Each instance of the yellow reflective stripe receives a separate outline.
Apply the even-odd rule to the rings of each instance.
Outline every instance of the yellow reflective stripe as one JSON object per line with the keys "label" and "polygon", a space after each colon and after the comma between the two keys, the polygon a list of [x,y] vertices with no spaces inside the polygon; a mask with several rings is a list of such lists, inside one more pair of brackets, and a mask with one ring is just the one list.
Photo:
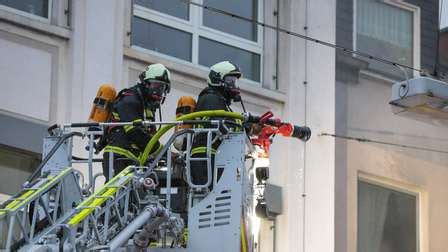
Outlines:
{"label": "yellow reflective stripe", "polygon": [[48,187],[53,185],[53,182],[60,180],[62,178],[70,172],[72,168],[67,168],[64,170],[59,174],[55,177],[49,177],[45,184],[41,186],[37,189],[26,189],[22,190],[23,194],[16,198],[6,205],[4,209],[0,209],[0,217],[1,217],[9,211],[13,211],[17,210],[21,207],[29,203],[32,198],[38,194],[48,189]]}
{"label": "yellow reflective stripe", "polygon": [[115,146],[111,146],[109,145],[105,147],[104,152],[110,152],[125,156],[134,160],[137,161],[140,159],[131,152],[130,151],[120,147]]}
{"label": "yellow reflective stripe", "polygon": [[[118,191],[118,189],[127,184],[131,181],[134,174],[131,169],[128,167],[121,172],[115,176],[107,183],[101,187],[90,196],[82,202],[76,207],[76,210],[79,210],[79,213],[75,215],[69,220],[67,224],[72,226],[72,227],[78,224],[86,218],[98,207],[99,207]],[[127,177],[124,180],[119,180],[123,177]]]}
{"label": "yellow reflective stripe", "polygon": [[[193,127],[198,128],[204,128],[204,125],[202,124],[197,124]],[[211,118],[207,116],[203,116],[205,117],[201,117],[200,120],[208,120]]]}
{"label": "yellow reflective stripe", "polygon": [[[191,152],[191,155],[203,153],[206,153],[207,151],[207,147],[195,147],[197,148],[193,148]],[[211,152],[213,154],[217,153],[216,152],[216,150],[212,149]]]}
{"label": "yellow reflective stripe", "polygon": [[[135,126],[133,125],[125,125],[124,127],[125,133],[127,133],[132,130]],[[135,119],[137,120],[133,120],[132,123],[137,123],[142,122],[142,119]]]}
{"label": "yellow reflective stripe", "polygon": [[113,119],[114,118],[118,120],[120,120],[119,114],[115,112],[112,112]]}
{"label": "yellow reflective stripe", "polygon": [[151,119],[155,117],[154,116],[151,110],[152,109],[146,109],[145,111],[146,117],[147,119]]}
{"label": "yellow reflective stripe", "polygon": [[[235,122],[236,123],[242,126],[242,120],[238,119],[236,119]],[[242,127],[237,127],[236,126],[235,131],[241,131],[242,129]]]}
{"label": "yellow reflective stripe", "polygon": [[247,247],[246,236],[245,232],[246,232],[245,224],[242,218],[241,221],[241,227],[240,231],[241,241],[241,245],[242,249],[241,252],[247,252]]}
{"label": "yellow reflective stripe", "polygon": [[189,233],[188,228],[184,228],[183,237],[184,240],[183,240],[182,244],[187,245],[188,241],[188,239]]}
{"label": "yellow reflective stripe", "polygon": [[127,133],[135,127],[132,125],[125,125],[124,127],[125,133]]}

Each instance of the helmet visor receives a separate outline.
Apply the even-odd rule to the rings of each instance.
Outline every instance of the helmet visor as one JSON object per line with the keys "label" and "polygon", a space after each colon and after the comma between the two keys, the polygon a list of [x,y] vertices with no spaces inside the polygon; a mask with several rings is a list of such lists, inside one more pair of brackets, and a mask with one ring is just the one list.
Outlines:
{"label": "helmet visor", "polygon": [[239,76],[231,75],[227,75],[229,76],[225,76],[223,81],[226,86],[226,87],[230,88],[234,88],[238,87],[236,85],[239,78],[237,77]]}
{"label": "helmet visor", "polygon": [[145,80],[144,85],[147,90],[148,95],[155,98],[159,97],[162,98],[166,96],[166,95],[169,91],[169,84],[161,81],[157,81],[149,80],[151,81],[146,81]]}

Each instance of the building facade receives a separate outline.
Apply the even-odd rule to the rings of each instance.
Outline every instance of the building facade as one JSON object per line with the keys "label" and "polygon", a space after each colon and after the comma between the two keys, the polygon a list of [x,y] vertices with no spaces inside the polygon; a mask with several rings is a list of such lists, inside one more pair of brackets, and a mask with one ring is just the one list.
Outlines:
{"label": "building facade", "polygon": [[[446,128],[433,126],[393,115],[388,105],[391,83],[403,79],[402,72],[350,55],[340,53],[316,43],[207,10],[183,1],[55,0],[14,1],[0,0],[0,73],[3,90],[0,94],[0,194],[12,195],[38,163],[47,126],[57,123],[86,121],[97,89],[102,83],[111,83],[118,89],[133,85],[146,65],[157,62],[163,63],[172,72],[173,88],[163,108],[163,119],[174,119],[176,100],[183,95],[196,96],[205,87],[209,65],[222,60],[231,60],[241,66],[245,78],[239,82],[247,111],[259,114],[269,110],[277,116],[296,124],[309,126],[313,132],[311,140],[305,144],[296,140],[277,138],[272,147],[271,174],[270,182],[283,188],[283,213],[273,222],[262,222],[259,251],[370,251],[363,248],[380,248],[384,251],[396,251],[402,248],[388,239],[404,240],[407,251],[444,251],[443,236],[448,219],[443,216],[448,207],[448,200],[443,197],[448,190],[446,183],[448,155],[373,144],[352,142],[321,135],[325,133],[368,138],[438,149],[447,149]],[[195,3],[208,5],[293,32],[363,51],[419,68],[434,69],[438,1],[310,0],[262,0],[228,1],[194,0]],[[84,147],[77,143],[75,153],[82,156]],[[393,236],[394,228],[409,230]],[[238,104],[234,110],[242,111]]]}
{"label": "building facade", "polygon": [[[448,219],[440,215],[448,206],[444,196],[448,189],[444,182],[448,177],[447,163],[448,156],[443,153],[406,148],[383,144],[371,144],[337,138],[335,151],[336,155],[335,173],[336,189],[335,227],[336,251],[443,251],[447,247],[444,237],[439,235],[448,224]],[[336,134],[339,135],[428,148],[444,151],[448,146],[445,136],[447,128],[394,115],[390,107],[391,84],[407,79],[402,69],[355,56],[337,53],[336,58]],[[438,1],[421,1],[417,0],[397,1],[343,0],[337,2],[336,41],[340,45],[370,53],[377,56],[433,73],[437,62],[437,42],[439,27]],[[411,78],[419,73],[405,70]]]}

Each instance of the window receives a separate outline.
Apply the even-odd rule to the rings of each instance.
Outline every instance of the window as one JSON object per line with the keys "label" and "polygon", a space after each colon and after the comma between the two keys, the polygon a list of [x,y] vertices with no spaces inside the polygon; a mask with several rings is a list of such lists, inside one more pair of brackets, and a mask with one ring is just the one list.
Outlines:
{"label": "window", "polygon": [[[400,1],[380,0],[356,0],[355,23],[355,49],[367,53],[408,66],[419,67],[419,11],[417,7],[414,7]],[[369,66],[370,70],[384,75],[388,77],[402,79],[405,75],[399,69],[383,63],[371,60]],[[412,72],[408,72],[412,76]]]}
{"label": "window", "polygon": [[417,230],[418,220],[418,200],[417,195],[403,192],[393,189],[388,188],[372,183],[361,180],[358,181],[358,233],[357,252],[393,252],[397,251],[406,252],[418,252],[418,234]]}
{"label": "window", "polygon": [[0,177],[0,201],[9,197],[6,195],[12,195],[18,191],[23,183],[39,164],[40,162],[40,155],[35,154],[2,145],[0,145],[0,172],[5,175]]}
{"label": "window", "polygon": [[49,20],[50,16],[51,6],[51,0],[19,0],[21,1],[13,0],[0,0],[0,7],[3,8],[17,10],[21,12],[23,14],[32,14],[29,16],[44,18],[45,20]]}
{"label": "window", "polygon": [[[133,47],[149,50],[207,67],[224,60],[229,60],[240,66],[246,78],[257,82],[261,82],[262,50],[262,29],[253,23],[241,20],[195,6],[181,0],[134,0],[132,23],[131,43]],[[260,20],[261,6],[259,0],[228,0],[224,1],[214,0],[196,0],[197,3],[209,6],[252,19]]]}

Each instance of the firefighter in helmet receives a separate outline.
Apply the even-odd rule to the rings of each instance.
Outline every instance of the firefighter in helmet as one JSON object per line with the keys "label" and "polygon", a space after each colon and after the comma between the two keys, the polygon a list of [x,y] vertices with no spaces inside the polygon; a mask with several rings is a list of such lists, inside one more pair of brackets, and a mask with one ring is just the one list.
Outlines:
{"label": "firefighter in helmet", "polygon": [[[151,64],[140,74],[138,83],[131,88],[127,88],[119,92],[113,104],[111,122],[139,122],[145,120],[154,121],[155,113],[163,103],[167,95],[170,91],[170,72],[163,64]],[[109,165],[111,160],[113,161],[113,171],[115,175],[120,172],[129,165],[138,164],[139,157],[143,152],[147,144],[156,130],[155,126],[148,127],[141,125],[112,126],[106,130],[106,137],[107,145],[104,150],[103,161],[103,173],[107,180],[112,177],[109,173]],[[162,145],[158,142],[150,152],[153,155],[161,149]],[[113,152],[113,160],[111,157]]]}
{"label": "firefighter in helmet", "polygon": [[[238,66],[228,61],[224,61],[216,64],[211,67],[208,77],[208,87],[202,90],[198,97],[195,111],[218,110],[233,111],[230,107],[231,103],[241,101],[240,90],[236,84],[242,74]],[[204,185],[207,181],[207,161],[191,161],[191,173],[193,183]],[[207,133],[199,133],[195,135],[191,153],[192,157],[206,157]],[[214,155],[216,150],[220,143],[220,141],[215,141],[212,146],[212,170],[213,172],[214,160]],[[219,118],[201,118],[205,120],[221,119]],[[203,127],[210,127],[210,125],[203,125]]]}

